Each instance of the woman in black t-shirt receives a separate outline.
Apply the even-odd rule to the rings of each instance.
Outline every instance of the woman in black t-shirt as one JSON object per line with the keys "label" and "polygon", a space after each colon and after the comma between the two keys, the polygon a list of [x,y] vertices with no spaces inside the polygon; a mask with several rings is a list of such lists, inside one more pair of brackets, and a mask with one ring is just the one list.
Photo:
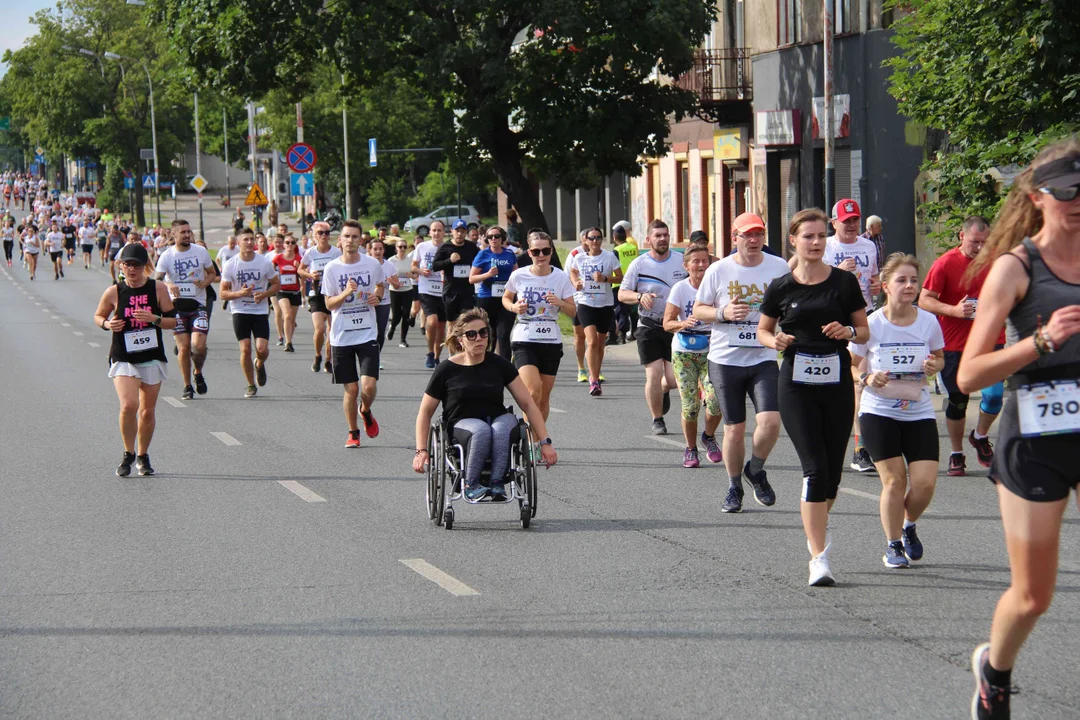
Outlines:
{"label": "woman in black t-shirt", "polygon": [[[413,464],[414,472],[423,473],[427,462],[441,462],[441,458],[432,459],[427,456],[426,442],[431,421],[441,401],[448,427],[455,440],[466,447],[466,460],[464,494],[468,500],[480,500],[490,491],[493,500],[505,500],[505,475],[509,467],[511,432],[518,420],[505,410],[503,390],[508,389],[532,426],[533,432],[541,439],[541,457],[547,467],[555,465],[557,458],[542,415],[512,363],[487,350],[490,328],[487,314],[480,308],[465,310],[449,327],[446,345],[451,354],[434,369],[422,400],[416,423],[416,452]],[[480,475],[487,458],[491,459],[491,489],[481,484]]]}
{"label": "woman in black t-shirt", "polygon": [[822,261],[826,244],[827,216],[817,208],[797,212],[790,225],[790,238],[799,261],[791,273],[770,283],[762,303],[757,337],[762,344],[783,353],[778,390],[779,409],[783,423],[799,455],[804,478],[801,499],[801,514],[811,556],[809,585],[832,585],[834,581],[828,559],[829,541],[827,534],[828,513],[836,499],[854,415],[854,393],[848,342],[866,343],[869,337],[865,305],[857,279],[852,273],[828,266]]}

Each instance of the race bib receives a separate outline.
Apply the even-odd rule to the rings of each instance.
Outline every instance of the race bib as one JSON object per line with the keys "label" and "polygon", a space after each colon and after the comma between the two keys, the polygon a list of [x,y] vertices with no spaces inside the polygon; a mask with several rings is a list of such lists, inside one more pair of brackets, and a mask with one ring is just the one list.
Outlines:
{"label": "race bib", "polygon": [[927,347],[925,343],[881,343],[877,350],[879,369],[888,372],[893,376],[912,375],[923,375],[923,364],[927,357]]}
{"label": "race bib", "polygon": [[605,294],[606,288],[604,283],[593,281],[584,281],[582,292],[587,295],[596,296]]}
{"label": "race bib", "polygon": [[792,380],[796,383],[821,385],[828,384],[836,384],[840,382],[840,360],[839,355],[835,353],[828,355],[811,355],[797,352],[794,359]]}
{"label": "race bib", "polygon": [[316,258],[312,260],[310,268],[310,272],[321,272],[329,262],[329,258]]}
{"label": "race bib", "polygon": [[1032,437],[1074,433],[1080,432],[1080,384],[1076,380],[1020,386],[1017,393],[1021,434],[1025,437]]}
{"label": "race bib", "polygon": [[731,323],[728,329],[728,345],[734,347],[744,347],[757,348],[764,347],[758,342],[757,335],[757,324],[751,323]]}
{"label": "race bib", "polygon": [[557,342],[559,338],[559,329],[557,323],[549,320],[529,322],[525,324],[526,336],[526,341],[537,342]]}
{"label": "race bib", "polygon": [[427,294],[442,296],[443,292],[443,282],[440,280],[429,280],[429,291]]}
{"label": "race bib", "polygon": [[413,281],[411,277],[407,275],[398,275],[399,289],[403,290],[411,289],[413,285]]}
{"label": "race bib", "polygon": [[145,329],[141,330],[132,330],[124,332],[125,349],[130,353],[138,352],[155,349],[158,347],[157,333],[155,329]]}
{"label": "race bib", "polygon": [[501,282],[493,282],[491,286],[491,293],[492,297],[502,297],[505,292],[505,283]]}
{"label": "race bib", "polygon": [[177,290],[177,297],[182,298],[195,298],[198,290],[193,282],[182,282],[176,284]]}
{"label": "race bib", "polygon": [[293,285],[297,284],[298,276],[294,274],[283,274],[279,277],[281,278],[280,283],[282,286],[287,285]]}
{"label": "race bib", "polygon": [[363,305],[343,308],[341,322],[343,322],[343,328],[345,332],[365,330],[371,327],[371,317],[372,313],[369,306]]}
{"label": "race bib", "polygon": [[466,279],[470,276],[471,266],[469,265],[455,265],[453,268],[453,277],[459,279]]}

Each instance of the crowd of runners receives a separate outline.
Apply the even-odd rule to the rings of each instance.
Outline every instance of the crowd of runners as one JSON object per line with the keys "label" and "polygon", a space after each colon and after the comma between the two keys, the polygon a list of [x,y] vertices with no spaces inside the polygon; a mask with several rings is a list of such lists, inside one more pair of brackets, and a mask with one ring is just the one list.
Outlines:
{"label": "crowd of runners", "polygon": [[[1070,446],[1080,427],[1080,199],[1080,140],[1051,145],[1016,179],[1003,209],[994,221],[975,215],[964,220],[957,245],[926,267],[909,254],[886,255],[880,243],[859,232],[864,220],[858,202],[843,198],[827,214],[814,208],[799,211],[784,232],[790,251],[787,262],[768,249],[765,222],[751,212],[734,219],[730,254],[719,259],[702,232],[676,250],[665,223],[653,220],[639,246],[625,221],[615,225],[607,248],[603,228],[588,228],[563,258],[546,232],[432,222],[429,235],[410,244],[393,225],[370,232],[348,220],[335,237],[322,221],[297,238],[284,224],[265,235],[243,227],[215,255],[195,241],[187,221],[140,232],[104,211],[81,206],[33,181],[9,175],[0,178],[4,193],[3,239],[8,266],[20,258],[33,279],[39,256],[48,251],[57,280],[81,248],[84,267],[109,263],[114,280],[101,298],[93,321],[111,335],[110,370],[118,394],[124,455],[116,474],[154,474],[149,458],[156,402],[171,351],[178,357],[185,399],[208,393],[206,337],[216,302],[228,310],[238,350],[244,397],[252,398],[268,383],[271,340],[289,354],[308,341],[297,336],[299,313],[311,315],[311,372],[329,375],[342,390],[347,449],[380,434],[374,410],[385,342],[424,347],[416,361],[433,370],[417,422],[416,471],[430,463],[422,433],[440,401],[476,442],[464,476],[469,500],[502,495],[502,477],[481,478],[484,457],[504,471],[509,428],[499,409],[505,387],[544,435],[539,454],[550,465],[557,457],[545,427],[564,349],[561,315],[570,326],[583,401],[604,397],[604,357],[609,347],[633,341],[643,370],[644,425],[664,436],[673,392],[679,393],[683,468],[722,463],[728,483],[720,511],[741,512],[747,491],[763,507],[777,502],[766,466],[783,427],[801,461],[800,511],[809,555],[809,585],[833,585],[831,515],[845,466],[880,475],[883,565],[898,570],[925,557],[917,525],[933,498],[941,460],[949,477],[966,474],[965,443],[998,487],[1013,580],[996,609],[989,642],[976,649],[973,718],[1008,718],[1011,672],[1020,648],[1054,595],[1062,515],[1080,476]],[[931,384],[942,384],[949,452],[942,459]],[[979,393],[975,427],[967,427],[969,398]],[[167,347],[161,330],[173,330],[173,348]],[[997,448],[988,437],[999,416]],[[747,439],[748,400],[755,417]]]}

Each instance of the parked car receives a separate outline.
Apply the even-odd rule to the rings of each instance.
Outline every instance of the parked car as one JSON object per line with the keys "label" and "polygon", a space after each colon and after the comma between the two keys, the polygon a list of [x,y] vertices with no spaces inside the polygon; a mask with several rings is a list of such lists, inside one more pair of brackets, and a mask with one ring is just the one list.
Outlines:
{"label": "parked car", "polygon": [[405,222],[403,228],[404,232],[413,232],[421,236],[426,236],[430,229],[430,224],[435,220],[442,220],[447,226],[448,231],[450,225],[459,218],[465,221],[471,228],[480,225],[480,216],[475,206],[441,206],[423,216],[411,218]]}
{"label": "parked car", "polygon": [[93,208],[96,204],[96,197],[95,192],[85,191],[75,193],[75,200],[80,207],[84,205]]}

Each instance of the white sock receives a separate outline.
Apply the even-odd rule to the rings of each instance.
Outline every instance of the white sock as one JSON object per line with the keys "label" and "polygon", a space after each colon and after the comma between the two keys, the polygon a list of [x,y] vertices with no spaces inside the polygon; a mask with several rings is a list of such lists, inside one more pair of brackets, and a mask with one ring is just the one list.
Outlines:
{"label": "white sock", "polygon": [[989,435],[983,435],[979,434],[977,430],[974,430],[973,433],[972,433],[975,439],[980,440],[986,439]]}
{"label": "white sock", "polygon": [[907,529],[915,526],[915,522],[905,519],[904,523],[903,524],[904,529]]}

